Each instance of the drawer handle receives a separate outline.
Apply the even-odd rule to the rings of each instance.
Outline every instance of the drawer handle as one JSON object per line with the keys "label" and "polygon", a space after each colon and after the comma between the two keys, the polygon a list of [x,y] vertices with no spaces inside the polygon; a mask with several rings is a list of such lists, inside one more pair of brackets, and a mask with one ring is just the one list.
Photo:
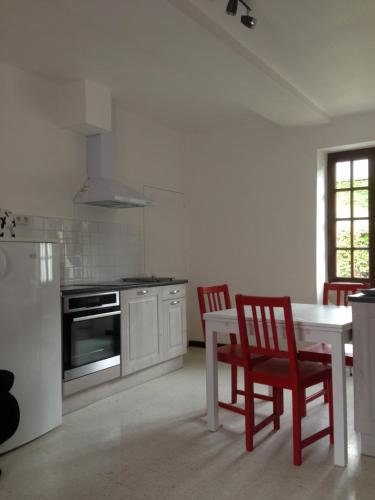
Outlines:
{"label": "drawer handle", "polygon": [[173,290],[169,292],[170,294],[174,295],[180,292],[180,290]]}
{"label": "drawer handle", "polygon": [[176,301],[172,301],[171,304],[172,305],[176,305],[180,303],[180,301],[178,300],[174,300]]}
{"label": "drawer handle", "polygon": [[148,291],[150,290],[140,290],[142,291],[138,291],[137,294],[137,295],[141,296],[139,295],[144,295],[150,292]]}

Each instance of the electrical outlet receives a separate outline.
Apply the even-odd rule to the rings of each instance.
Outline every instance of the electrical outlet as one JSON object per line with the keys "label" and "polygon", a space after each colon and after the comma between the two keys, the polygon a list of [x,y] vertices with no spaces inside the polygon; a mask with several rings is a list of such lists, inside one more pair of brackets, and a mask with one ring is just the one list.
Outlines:
{"label": "electrical outlet", "polygon": [[29,224],[29,217],[24,215],[17,215],[15,218],[17,227],[18,226],[25,226]]}

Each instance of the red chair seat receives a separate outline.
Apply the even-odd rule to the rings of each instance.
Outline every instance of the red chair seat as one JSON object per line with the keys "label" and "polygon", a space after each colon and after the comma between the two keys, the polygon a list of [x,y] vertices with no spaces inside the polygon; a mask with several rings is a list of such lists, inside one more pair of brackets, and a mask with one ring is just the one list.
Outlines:
{"label": "red chair seat", "polygon": [[[222,346],[218,347],[217,351],[217,355],[218,361],[229,363],[234,363],[239,366],[244,366],[242,350],[240,344],[229,344]],[[254,361],[262,361],[268,358],[264,357],[266,356],[253,355]]]}
{"label": "red chair seat", "polygon": [[217,348],[217,352],[218,360],[224,362],[229,362],[234,359],[237,365],[243,366],[242,359],[242,353],[240,344],[226,344],[228,345],[221,346]]}
{"label": "red chair seat", "polygon": [[[269,384],[276,387],[280,386],[287,387],[292,386],[291,378],[292,376],[290,363],[288,359],[281,359],[273,358],[253,366],[254,379],[258,382],[264,378],[266,384],[271,383]],[[308,387],[331,377],[331,367],[326,365],[305,361],[307,362],[297,362],[300,383],[302,388]],[[276,383],[278,379],[281,383],[280,384]]]}
{"label": "red chair seat", "polygon": [[[300,349],[299,354],[299,359],[302,361],[307,361],[318,362],[322,363],[327,364],[331,363],[332,350],[330,344],[323,343],[320,343]],[[345,361],[346,365],[352,367],[353,365],[353,344],[345,344]]]}

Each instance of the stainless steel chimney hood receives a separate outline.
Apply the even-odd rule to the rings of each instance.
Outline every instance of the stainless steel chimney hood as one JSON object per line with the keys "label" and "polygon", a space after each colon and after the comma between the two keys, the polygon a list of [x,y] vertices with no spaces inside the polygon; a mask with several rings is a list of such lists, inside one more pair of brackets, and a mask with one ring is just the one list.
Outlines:
{"label": "stainless steel chimney hood", "polygon": [[[73,199],[75,203],[92,205],[101,207],[116,208],[144,207],[153,205],[152,201],[142,194],[135,191],[127,186],[116,180],[116,155],[115,132],[113,127],[111,132],[107,132],[86,137],[87,143],[87,170],[88,176],[83,186]],[[114,110],[112,105],[112,118],[114,124]]]}

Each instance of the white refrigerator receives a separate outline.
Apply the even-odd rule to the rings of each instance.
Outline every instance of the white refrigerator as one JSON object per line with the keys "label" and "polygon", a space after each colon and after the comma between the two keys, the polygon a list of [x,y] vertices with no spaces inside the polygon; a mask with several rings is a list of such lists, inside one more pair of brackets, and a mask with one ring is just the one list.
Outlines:
{"label": "white refrigerator", "polygon": [[40,436],[61,424],[62,416],[61,327],[59,257],[59,245],[55,243],[43,242],[0,241],[0,369],[9,370],[14,373],[15,381],[11,392],[17,400],[20,408],[20,422],[16,433],[7,441],[0,446],[0,453],[13,449]]}

